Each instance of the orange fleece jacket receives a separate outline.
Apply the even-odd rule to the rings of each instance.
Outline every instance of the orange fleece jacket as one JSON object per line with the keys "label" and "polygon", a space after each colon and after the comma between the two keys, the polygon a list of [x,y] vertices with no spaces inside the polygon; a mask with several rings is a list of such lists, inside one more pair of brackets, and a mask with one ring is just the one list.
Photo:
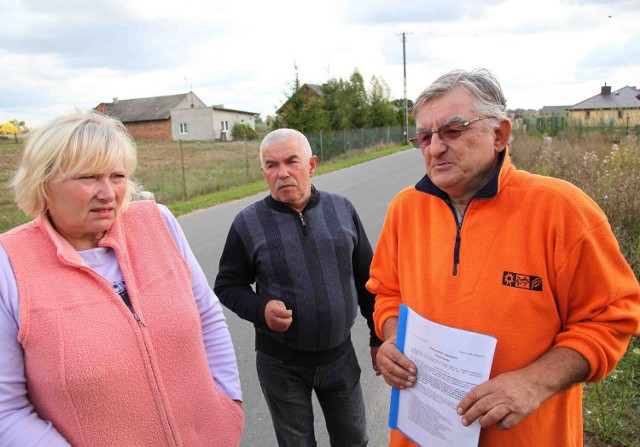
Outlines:
{"label": "orange fleece jacket", "polygon": [[[623,257],[605,216],[596,203],[576,187],[564,181],[517,171],[506,154],[500,171],[469,205],[460,228],[459,261],[454,275],[454,255],[457,227],[453,212],[443,198],[432,194],[436,188],[426,176],[419,184],[401,191],[390,204],[373,259],[368,289],[377,295],[374,316],[377,334],[382,337],[382,327],[388,318],[397,317],[400,303],[404,303],[428,319],[446,325],[495,336],[497,344],[491,377],[526,366],[553,347],[569,347],[583,355],[591,367],[587,381],[598,381],[612,371],[625,351],[632,334],[638,334],[640,326],[640,290],[637,279]],[[575,385],[544,402],[536,412],[509,431],[499,431],[495,426],[482,430],[479,445],[483,447],[582,446],[582,385]],[[392,431],[391,446],[414,445],[398,432]]]}
{"label": "orange fleece jacket", "polygon": [[134,202],[122,213],[100,242],[100,246],[110,246],[115,250],[132,305],[131,311],[110,284],[86,265],[71,245],[57,234],[45,217],[40,217],[1,236],[1,241],[9,256],[17,282],[20,304],[20,323],[19,340],[24,349],[25,371],[30,400],[41,418],[52,421],[57,430],[74,446],[226,446],[239,445],[244,420],[241,409],[216,387],[207,363],[198,311],[191,290],[191,273],[175,245],[155,202]]}

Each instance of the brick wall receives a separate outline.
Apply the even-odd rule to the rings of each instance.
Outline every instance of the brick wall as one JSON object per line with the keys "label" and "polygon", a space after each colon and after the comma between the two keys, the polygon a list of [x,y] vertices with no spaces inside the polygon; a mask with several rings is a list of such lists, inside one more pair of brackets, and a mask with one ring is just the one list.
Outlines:
{"label": "brick wall", "polygon": [[136,140],[172,140],[171,120],[167,119],[165,120],[137,122],[130,122],[125,124],[132,137]]}

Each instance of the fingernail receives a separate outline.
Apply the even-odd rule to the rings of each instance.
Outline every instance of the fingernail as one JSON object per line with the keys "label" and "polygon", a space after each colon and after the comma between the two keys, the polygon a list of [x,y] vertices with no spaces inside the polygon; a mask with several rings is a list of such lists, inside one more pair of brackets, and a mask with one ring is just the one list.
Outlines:
{"label": "fingernail", "polygon": [[462,415],[463,413],[463,411],[461,407],[458,407],[457,410],[458,415]]}
{"label": "fingernail", "polygon": [[410,373],[411,374],[415,375],[416,373],[416,369],[414,367],[410,367],[408,370]]}
{"label": "fingernail", "polygon": [[464,418],[462,418],[461,421],[464,426],[468,426],[468,423],[466,419]]}

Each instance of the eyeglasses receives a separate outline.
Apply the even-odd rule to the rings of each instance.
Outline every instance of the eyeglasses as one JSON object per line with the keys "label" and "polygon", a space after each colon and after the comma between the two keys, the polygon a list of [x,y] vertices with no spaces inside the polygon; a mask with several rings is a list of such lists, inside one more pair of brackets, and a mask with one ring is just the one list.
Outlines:
{"label": "eyeglasses", "polygon": [[463,122],[456,122],[443,125],[434,132],[429,131],[419,132],[410,139],[416,149],[424,149],[430,146],[433,134],[437,133],[441,141],[448,142],[455,140],[461,136],[463,132],[467,130],[468,126],[477,121],[486,119],[495,118],[494,116],[486,116],[473,119]]}

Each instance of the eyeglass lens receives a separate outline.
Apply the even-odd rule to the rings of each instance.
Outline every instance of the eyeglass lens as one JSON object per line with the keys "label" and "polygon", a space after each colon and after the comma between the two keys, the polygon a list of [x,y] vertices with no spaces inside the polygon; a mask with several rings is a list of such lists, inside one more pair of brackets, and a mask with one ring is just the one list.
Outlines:
{"label": "eyeglass lens", "polygon": [[436,132],[426,131],[428,132],[418,132],[411,140],[416,148],[424,148],[430,145],[432,141],[432,137],[434,133],[437,133],[440,139],[444,142],[450,142],[460,137],[463,132],[462,126],[458,122],[440,127]]}

